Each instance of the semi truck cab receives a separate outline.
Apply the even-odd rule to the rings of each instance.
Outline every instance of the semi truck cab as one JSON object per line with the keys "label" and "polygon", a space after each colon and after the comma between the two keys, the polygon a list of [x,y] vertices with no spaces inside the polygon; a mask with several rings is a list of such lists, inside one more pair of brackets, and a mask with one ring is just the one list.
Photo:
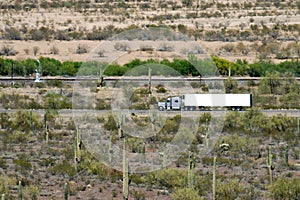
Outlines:
{"label": "semi truck cab", "polygon": [[167,110],[180,110],[181,108],[181,98],[179,97],[170,97],[168,98],[167,98],[165,102],[158,102],[158,108],[160,111]]}

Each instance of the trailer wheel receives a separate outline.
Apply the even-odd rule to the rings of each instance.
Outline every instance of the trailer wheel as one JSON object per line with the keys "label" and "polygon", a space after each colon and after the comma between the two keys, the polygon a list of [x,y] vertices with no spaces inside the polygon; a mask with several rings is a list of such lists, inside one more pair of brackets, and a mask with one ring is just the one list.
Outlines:
{"label": "trailer wheel", "polygon": [[241,107],[236,107],[236,111],[241,111],[242,110]]}
{"label": "trailer wheel", "polygon": [[199,110],[205,110],[205,107],[203,106],[199,106]]}
{"label": "trailer wheel", "polygon": [[194,107],[190,107],[189,109],[190,111],[194,111]]}
{"label": "trailer wheel", "polygon": [[234,111],[237,109],[235,107],[231,107],[231,110]]}
{"label": "trailer wheel", "polygon": [[162,107],[161,105],[159,108],[159,111],[163,111],[164,109],[163,105]]}

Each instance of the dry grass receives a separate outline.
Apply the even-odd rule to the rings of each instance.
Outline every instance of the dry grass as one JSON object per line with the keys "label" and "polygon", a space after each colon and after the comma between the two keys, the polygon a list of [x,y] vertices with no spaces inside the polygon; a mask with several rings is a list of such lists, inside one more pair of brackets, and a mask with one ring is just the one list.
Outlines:
{"label": "dry grass", "polygon": [[[271,28],[275,25],[297,25],[300,21],[299,10],[294,1],[289,1],[281,2],[278,7],[275,3],[265,2],[260,2],[255,0],[247,1],[239,1],[235,0],[227,1],[222,0],[216,1],[204,10],[203,6],[213,2],[212,0],[198,1],[193,1],[192,7],[184,7],[181,0],[174,0],[166,2],[166,6],[164,8],[160,1],[143,2],[137,3],[133,1],[127,3],[128,8],[121,7],[117,1],[98,3],[92,1],[88,4],[90,8],[84,9],[82,4],[81,7],[71,6],[68,10],[66,7],[60,8],[43,8],[42,4],[33,9],[26,9],[24,4],[19,4],[24,6],[22,10],[5,9],[5,6],[17,2],[13,0],[4,3],[1,11],[0,20],[3,23],[2,32],[5,36],[5,30],[12,27],[23,32],[26,28],[28,33],[32,29],[38,29],[45,27],[53,31],[74,31],[91,32],[94,30],[103,29],[109,26],[116,28],[141,27],[151,24],[156,25],[160,24],[175,27],[179,25],[184,25],[187,29],[187,35],[192,29],[200,32],[207,31],[234,30],[241,31],[250,30],[251,25],[265,26]],[[83,61],[87,58],[90,51],[101,43],[100,41],[77,40],[65,41],[59,41],[51,39],[48,41],[28,41],[0,40],[0,48],[4,45],[10,45],[18,54],[10,58],[16,59],[37,58],[41,56],[51,57],[63,61],[68,60],[79,61]],[[253,51],[246,55],[242,55],[238,53],[230,53],[222,51],[222,46],[229,44],[235,44],[239,41],[228,42],[220,41],[211,42],[203,41],[198,41],[201,46],[210,54],[215,54],[232,61],[239,59],[244,59],[251,62],[257,59],[257,52]],[[299,41],[299,34],[295,31],[288,31],[280,30],[280,34],[286,37],[294,37]],[[79,44],[86,46],[88,50],[88,54],[76,54],[76,50]],[[206,15],[211,15],[216,12],[220,12],[223,16],[206,17]],[[180,18],[158,18],[165,15],[178,16]],[[252,42],[241,41],[247,46],[251,46]],[[149,8],[143,10],[140,6],[148,4]],[[190,17],[188,16],[195,13],[199,14],[197,18]],[[289,42],[280,41],[280,45],[284,46]],[[50,54],[54,46],[58,52]],[[38,46],[38,52],[35,54],[33,49]],[[269,33],[266,33],[266,37],[270,37]],[[252,16],[254,12],[257,16]],[[127,60],[122,60],[123,64]]]}

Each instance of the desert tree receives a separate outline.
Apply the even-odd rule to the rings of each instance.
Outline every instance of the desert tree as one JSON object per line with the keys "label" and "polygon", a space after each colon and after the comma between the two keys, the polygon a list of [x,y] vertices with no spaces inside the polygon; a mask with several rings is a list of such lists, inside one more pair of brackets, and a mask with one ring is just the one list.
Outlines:
{"label": "desert tree", "polygon": [[13,56],[17,54],[17,53],[12,46],[8,45],[4,45],[4,47],[3,45],[0,51],[0,55],[9,56]]}
{"label": "desert tree", "polygon": [[118,43],[114,44],[114,48],[117,50],[122,51],[126,51],[130,50],[130,48],[128,44],[126,43],[122,43],[116,42]]}
{"label": "desert tree", "polygon": [[80,43],[77,47],[76,52],[78,54],[83,54],[88,52],[87,47],[84,45],[80,45]]}
{"label": "desert tree", "polygon": [[105,55],[104,56],[105,50],[99,50],[98,53],[99,58],[100,57],[104,57]]}
{"label": "desert tree", "polygon": [[55,55],[59,54],[59,49],[57,47],[53,46],[50,48],[50,54],[54,54]]}
{"label": "desert tree", "polygon": [[4,39],[13,40],[21,40],[22,38],[21,39],[21,35],[20,31],[13,27],[12,27],[5,29]]}
{"label": "desert tree", "polygon": [[33,53],[35,57],[38,53],[39,53],[40,49],[38,46],[34,46],[33,49]]}
{"label": "desert tree", "polygon": [[24,51],[25,54],[28,55],[29,55],[30,50],[27,48],[25,48]]}

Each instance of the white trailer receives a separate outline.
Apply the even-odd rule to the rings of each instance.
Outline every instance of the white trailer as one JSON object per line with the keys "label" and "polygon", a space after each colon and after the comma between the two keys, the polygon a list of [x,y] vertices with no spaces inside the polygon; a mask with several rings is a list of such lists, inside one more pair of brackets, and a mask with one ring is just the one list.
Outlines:
{"label": "white trailer", "polygon": [[185,94],[181,97],[170,97],[164,102],[158,102],[158,106],[159,110],[181,110],[179,109],[188,110],[192,110],[208,108],[217,107],[225,107],[229,108],[233,110],[240,110],[243,108],[252,106],[252,95],[250,94]]}

